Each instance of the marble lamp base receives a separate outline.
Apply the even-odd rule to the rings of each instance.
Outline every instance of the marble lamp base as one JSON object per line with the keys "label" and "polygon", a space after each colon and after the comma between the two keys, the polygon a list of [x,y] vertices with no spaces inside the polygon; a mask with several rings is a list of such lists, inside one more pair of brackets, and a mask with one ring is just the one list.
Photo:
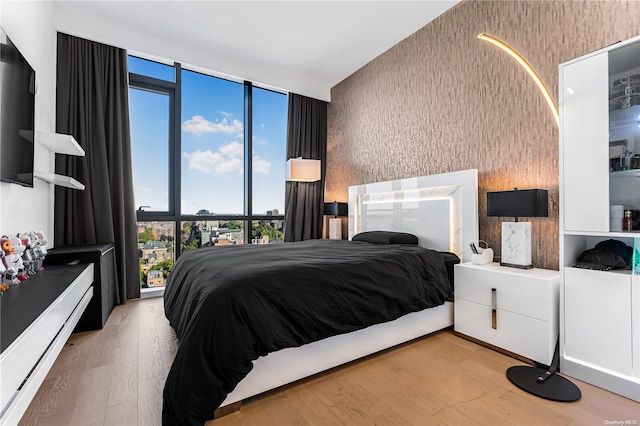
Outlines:
{"label": "marble lamp base", "polygon": [[341,240],[342,238],[342,228],[341,219],[339,218],[330,218],[329,221],[329,239]]}
{"label": "marble lamp base", "polygon": [[531,222],[503,222],[502,225],[501,266],[514,267],[524,269],[529,269],[533,268],[531,260]]}

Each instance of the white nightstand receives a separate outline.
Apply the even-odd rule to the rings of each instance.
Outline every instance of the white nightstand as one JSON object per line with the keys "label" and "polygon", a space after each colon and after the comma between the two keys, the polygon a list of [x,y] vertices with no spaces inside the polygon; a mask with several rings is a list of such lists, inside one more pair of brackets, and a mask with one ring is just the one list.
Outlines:
{"label": "white nightstand", "polygon": [[454,329],[458,333],[543,364],[550,366],[558,337],[559,299],[560,273],[556,271],[535,268],[527,270],[501,266],[497,263],[482,265],[465,263],[455,265],[455,278]]}

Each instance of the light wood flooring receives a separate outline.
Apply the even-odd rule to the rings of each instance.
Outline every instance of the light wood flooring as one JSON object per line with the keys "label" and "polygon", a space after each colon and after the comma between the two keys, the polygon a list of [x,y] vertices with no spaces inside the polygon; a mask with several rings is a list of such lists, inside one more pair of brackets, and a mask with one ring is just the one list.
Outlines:
{"label": "light wood flooring", "polygon": [[[537,398],[514,387],[505,376],[506,369],[521,362],[456,336],[451,331],[444,331],[403,345],[261,395],[245,402],[239,411],[207,423],[208,426],[240,425],[572,425],[603,425],[629,421],[626,425],[640,425],[640,404],[573,379],[582,391],[582,399],[573,403],[559,403]],[[162,388],[177,347],[174,334],[164,316],[162,298],[130,301],[115,308],[103,330],[73,334],[59,357],[19,425],[61,425],[68,426],[103,425],[161,425]]]}

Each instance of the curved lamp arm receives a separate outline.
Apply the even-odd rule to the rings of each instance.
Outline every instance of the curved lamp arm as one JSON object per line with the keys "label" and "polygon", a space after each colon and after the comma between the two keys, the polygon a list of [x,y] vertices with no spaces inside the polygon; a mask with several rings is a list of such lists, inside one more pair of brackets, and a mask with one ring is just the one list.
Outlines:
{"label": "curved lamp arm", "polygon": [[557,124],[559,125],[559,115],[558,108],[555,103],[548,90],[536,72],[524,58],[517,52],[505,43],[498,39],[487,34],[481,33],[477,37],[482,40],[486,41],[495,45],[502,49],[515,59],[527,72],[535,82],[541,92],[545,98],[553,114]]}

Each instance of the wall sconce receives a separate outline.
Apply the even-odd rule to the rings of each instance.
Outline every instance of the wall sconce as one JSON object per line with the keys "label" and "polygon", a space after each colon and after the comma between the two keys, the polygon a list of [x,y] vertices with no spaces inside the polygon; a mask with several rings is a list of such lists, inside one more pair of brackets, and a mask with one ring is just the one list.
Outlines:
{"label": "wall sconce", "polygon": [[337,216],[348,216],[348,203],[340,203],[336,201],[329,203],[324,203],[324,215],[331,216],[335,216],[329,220],[329,239],[334,239],[338,240],[342,239],[342,230],[341,219]]}
{"label": "wall sconce", "polygon": [[321,180],[321,160],[306,159],[298,158],[291,158],[286,161],[286,181],[301,182],[313,182]]}
{"label": "wall sconce", "polygon": [[516,189],[512,191],[487,192],[487,216],[515,217],[515,222],[502,222],[501,260],[500,265],[525,269],[529,269],[533,267],[531,260],[531,222],[518,222],[518,217],[548,217],[548,191],[539,189],[521,190]]}

